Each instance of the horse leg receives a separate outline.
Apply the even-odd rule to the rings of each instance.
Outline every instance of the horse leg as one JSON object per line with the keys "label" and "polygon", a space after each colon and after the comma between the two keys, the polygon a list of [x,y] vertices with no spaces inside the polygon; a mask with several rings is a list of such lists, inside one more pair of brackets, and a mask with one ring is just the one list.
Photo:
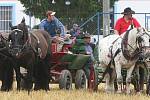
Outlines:
{"label": "horse leg", "polygon": [[41,76],[40,73],[41,75],[40,70],[41,72],[40,67],[41,66],[42,66],[40,62],[39,61],[34,70],[34,75],[35,81],[34,90],[40,90],[41,88],[41,82],[40,84],[41,78],[38,76]]}
{"label": "horse leg", "polygon": [[43,89],[47,90],[45,91],[49,90],[49,69],[46,65],[44,70],[45,74],[44,77],[45,75],[45,80],[43,81],[45,81],[43,85],[44,85],[44,88]]}
{"label": "horse leg", "polygon": [[139,70],[140,80],[139,82],[140,86],[140,91],[143,91],[144,89],[143,90],[144,86],[144,68],[140,67],[139,66]]}
{"label": "horse leg", "polygon": [[108,72],[108,74],[106,74],[106,89],[105,87],[106,92],[111,93],[113,93],[115,90],[114,85],[114,81],[116,78],[116,74],[115,70],[111,68],[111,71]]}
{"label": "horse leg", "polygon": [[118,90],[118,86],[116,78],[115,78],[114,83],[114,87],[116,92]]}
{"label": "horse leg", "polygon": [[132,84],[134,85],[134,90],[137,92],[141,91],[140,90],[140,86],[139,81],[140,77],[139,72],[139,66],[135,66],[134,71],[134,75],[133,73],[134,76],[132,80]]}
{"label": "horse leg", "polygon": [[9,63],[8,65],[6,64],[7,65],[3,64],[3,68],[1,74],[2,74],[1,78],[2,76],[2,82],[1,91],[10,91],[8,90],[12,89],[13,79],[13,69],[10,65]]}
{"label": "horse leg", "polygon": [[110,80],[110,76],[111,75],[107,74],[105,76],[106,85],[105,90],[107,93],[110,93],[110,85],[109,84]]}
{"label": "horse leg", "polygon": [[42,60],[42,68],[41,66],[42,74],[41,72],[42,76],[41,74],[42,81],[42,85],[41,83],[42,86],[42,89],[47,90],[45,91],[49,90],[49,64],[47,59],[46,58],[43,62]]}
{"label": "horse leg", "polygon": [[50,81],[49,74],[50,76],[49,71],[49,65],[46,64],[45,68],[46,66],[45,72],[46,70],[46,79],[45,82],[46,80],[45,84],[46,82],[45,86],[45,90],[47,90],[45,91],[50,90],[49,87],[49,79]]}
{"label": "horse leg", "polygon": [[8,90],[12,89],[13,80],[14,70],[13,72],[13,67],[9,66],[8,71],[6,75],[7,85],[7,90],[10,91]]}
{"label": "horse leg", "polygon": [[7,80],[6,69],[5,71],[3,70],[2,74],[2,78],[1,81],[2,79],[1,91],[7,91],[7,86],[8,88],[7,84],[8,78]]}
{"label": "horse leg", "polygon": [[29,63],[27,70],[27,78],[26,76],[27,80],[26,78],[28,84],[27,85],[27,89],[29,93],[32,88],[33,84],[32,80],[33,76],[33,62],[31,63]]}
{"label": "horse leg", "polygon": [[117,76],[117,80],[118,88],[117,93],[121,93],[122,92],[122,88],[123,78],[121,72],[121,64],[118,62],[114,64],[116,65],[115,68]]}
{"label": "horse leg", "polygon": [[17,90],[19,90],[20,92],[21,86],[20,87],[21,78],[20,67],[17,66],[13,69],[15,69],[16,75],[17,86]]}
{"label": "horse leg", "polygon": [[128,69],[127,70],[126,85],[126,93],[129,94],[130,94],[131,91],[130,90],[131,77],[133,70],[135,66],[135,64],[133,65]]}
{"label": "horse leg", "polygon": [[111,74],[110,73],[111,77],[110,83],[111,91],[114,92],[115,92],[115,82],[114,84],[116,77],[116,72],[114,68]]}
{"label": "horse leg", "polygon": [[43,82],[44,84],[43,80],[45,80],[45,77],[42,75],[46,74],[44,72],[44,67],[46,66],[43,66],[43,61],[41,60],[39,60],[37,65],[36,66],[35,70],[34,68],[35,72],[34,70],[35,76],[35,83],[34,90],[39,90],[44,88]]}
{"label": "horse leg", "polygon": [[2,80],[1,78],[2,83],[1,87],[1,91],[7,91],[7,82],[6,81],[8,80],[6,80],[4,72],[3,71]]}

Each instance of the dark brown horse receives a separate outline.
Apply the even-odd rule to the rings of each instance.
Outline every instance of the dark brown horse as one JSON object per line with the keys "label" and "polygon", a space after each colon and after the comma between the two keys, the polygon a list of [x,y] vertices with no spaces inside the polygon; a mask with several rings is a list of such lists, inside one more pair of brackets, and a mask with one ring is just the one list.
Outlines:
{"label": "dark brown horse", "polygon": [[2,91],[10,91],[8,90],[12,89],[13,77],[13,59],[11,55],[9,54],[6,42],[7,42],[8,36],[8,34],[6,33],[0,33],[0,80],[2,81],[1,90]]}
{"label": "dark brown horse", "polygon": [[11,34],[10,32],[9,38],[10,44],[9,51],[11,54],[16,60],[17,68],[23,67],[27,69],[27,75],[25,79],[26,81],[27,90],[30,90],[32,87],[33,83],[33,79],[34,79],[35,85],[34,89],[36,90],[43,89],[45,90],[49,90],[49,71],[50,63],[49,65],[50,53],[49,46],[51,42],[50,37],[50,36],[47,31],[41,30],[33,30],[29,32],[28,33],[28,29],[25,23],[25,19],[23,19],[21,23],[14,27],[10,27],[12,28]]}
{"label": "dark brown horse", "polygon": [[14,76],[13,72],[13,68],[12,63],[10,59],[7,55],[0,55],[0,80],[2,81],[1,90],[2,91],[8,91],[12,89],[13,79],[13,74]]}

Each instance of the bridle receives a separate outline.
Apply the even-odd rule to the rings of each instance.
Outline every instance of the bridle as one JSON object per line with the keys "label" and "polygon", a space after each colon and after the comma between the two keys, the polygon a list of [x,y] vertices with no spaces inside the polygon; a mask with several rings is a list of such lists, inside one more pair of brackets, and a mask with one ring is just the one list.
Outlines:
{"label": "bridle", "polygon": [[149,46],[142,46],[141,49],[142,52],[139,59],[140,59],[141,62],[141,60],[144,61],[149,57],[150,57],[150,53],[149,52],[145,54],[146,50],[150,49],[150,34],[147,34],[149,33],[144,30],[145,32],[140,35],[141,36],[145,35],[145,34],[149,37],[148,42],[149,40]]}
{"label": "bridle", "polygon": [[[132,60],[130,61],[137,59],[138,59],[139,55],[141,55],[141,54],[144,50],[144,46],[142,44],[143,40],[144,41],[142,37],[144,34],[148,34],[145,32],[144,33],[139,35],[139,36],[136,37],[136,44],[139,46],[137,48],[133,48],[128,42],[128,38],[129,32],[131,30],[128,30],[125,34],[122,40],[121,47],[122,52],[124,56],[127,60]],[[131,49],[134,49],[132,50],[134,51],[131,55],[128,49],[128,45]],[[139,34],[141,32],[139,31],[135,34]]]}
{"label": "bridle", "polygon": [[[10,53],[11,51],[13,54],[13,49],[15,52],[15,48],[17,52],[16,51],[17,55],[20,54],[21,54],[27,51],[31,50],[39,55],[40,50],[39,45],[40,42],[38,37],[30,32],[27,33],[27,38],[25,38],[27,39],[23,38],[24,40],[23,41],[23,45],[19,45],[15,46],[16,47],[11,50],[11,46],[10,49]],[[32,46],[32,44],[31,37],[35,39],[36,39],[37,43],[36,48]],[[22,30],[18,29],[14,29],[13,32],[16,31],[22,32],[23,34],[24,37],[25,35],[25,34]],[[11,45],[11,43],[9,44]]]}
{"label": "bridle", "polygon": [[[16,51],[18,52],[16,52],[17,54],[16,55],[21,53],[28,45],[27,46],[28,42],[28,38],[27,40],[24,40],[24,37],[23,39],[23,41],[15,41],[17,40],[13,41],[15,44],[15,45],[13,44],[12,43],[12,39],[11,38],[13,37],[10,37],[9,40],[9,52],[14,55],[13,53]],[[16,28],[18,29],[14,29],[11,31],[16,33],[13,33],[14,35],[15,34],[13,38],[17,39],[15,38],[18,38],[16,36],[17,32],[21,32],[23,36],[22,36],[23,38],[25,33],[22,31],[23,30]],[[19,44],[19,45],[15,42],[22,42],[22,44]],[[11,36],[12,33],[10,34]],[[18,45],[16,45],[16,44],[17,44]]]}

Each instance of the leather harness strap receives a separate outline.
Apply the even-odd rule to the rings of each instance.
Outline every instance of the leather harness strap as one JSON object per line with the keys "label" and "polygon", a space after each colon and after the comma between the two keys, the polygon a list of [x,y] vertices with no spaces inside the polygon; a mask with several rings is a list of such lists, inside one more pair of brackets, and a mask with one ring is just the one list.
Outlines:
{"label": "leather harness strap", "polygon": [[[130,44],[126,43],[128,42],[128,38],[129,32],[131,29],[127,31],[122,40],[121,47],[121,48],[123,55],[126,59],[131,61],[137,59],[139,55],[140,52],[138,48],[136,48],[132,54],[133,55],[130,54],[127,46]],[[131,47],[132,46],[130,46],[130,47]]]}

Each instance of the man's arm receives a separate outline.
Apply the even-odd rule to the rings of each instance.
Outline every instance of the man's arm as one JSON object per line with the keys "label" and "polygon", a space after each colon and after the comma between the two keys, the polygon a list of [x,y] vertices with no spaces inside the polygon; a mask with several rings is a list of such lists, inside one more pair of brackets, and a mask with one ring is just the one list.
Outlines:
{"label": "man's arm", "polygon": [[116,34],[120,34],[119,33],[118,31],[114,29],[114,33]]}
{"label": "man's arm", "polygon": [[57,28],[61,30],[61,36],[64,36],[65,34],[65,28],[63,24],[55,17],[55,21],[56,21]]}
{"label": "man's arm", "polygon": [[39,25],[39,29],[45,30],[44,26],[45,22],[45,18],[44,21],[43,19]]}
{"label": "man's arm", "polygon": [[120,20],[117,20],[117,21],[114,28],[114,33],[119,35],[120,25]]}

